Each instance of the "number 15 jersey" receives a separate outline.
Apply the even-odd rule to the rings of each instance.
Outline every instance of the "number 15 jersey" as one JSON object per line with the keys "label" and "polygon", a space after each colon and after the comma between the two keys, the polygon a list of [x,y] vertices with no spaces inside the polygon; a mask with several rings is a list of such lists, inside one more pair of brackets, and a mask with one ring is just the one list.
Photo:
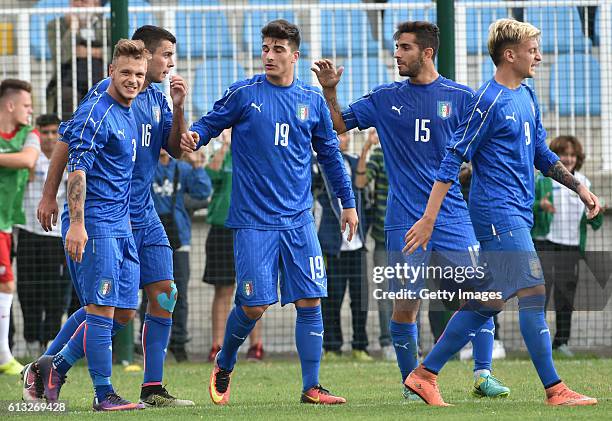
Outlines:
{"label": "number 15 jersey", "polygon": [[[348,109],[343,112],[344,121],[349,129],[357,127],[362,131],[372,126],[376,128],[384,154],[385,164],[389,180],[389,187],[385,225],[385,230],[408,229],[422,217],[440,164],[446,153],[446,147],[460,121],[461,115],[474,92],[469,88],[441,76],[431,83],[423,85],[411,83],[410,80],[379,86],[366,95],[350,104]],[[437,217],[436,226],[469,221],[468,211],[456,177]]]}

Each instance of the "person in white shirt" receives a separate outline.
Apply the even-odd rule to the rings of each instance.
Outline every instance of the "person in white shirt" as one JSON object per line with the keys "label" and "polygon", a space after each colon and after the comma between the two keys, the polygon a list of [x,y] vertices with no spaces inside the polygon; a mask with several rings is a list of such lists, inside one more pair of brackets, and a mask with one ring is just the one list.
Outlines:
{"label": "person in white shirt", "polygon": [[[37,117],[36,128],[40,134],[41,152],[31,173],[25,189],[23,204],[27,222],[23,225],[17,225],[17,292],[23,314],[24,326],[24,334],[28,355],[35,356],[43,352],[48,341],[53,339],[59,330],[63,314],[67,307],[71,289],[70,278],[66,267],[64,251],[61,236],[61,221],[57,221],[57,229],[45,233],[38,223],[36,214],[53,149],[58,139],[58,129],[60,121],[56,115],[48,114]],[[65,200],[65,183],[61,183],[58,193],[58,201],[61,205]]]}
{"label": "person in white shirt", "polygon": [[[536,178],[536,199],[534,203],[534,227],[532,231],[532,237],[541,260],[546,283],[547,305],[553,293],[556,315],[556,329],[552,347],[565,356],[572,357],[573,353],[568,346],[571,328],[571,319],[574,308],[574,298],[578,282],[579,268],[578,263],[585,250],[586,243],[587,223],[597,230],[601,225],[603,218],[602,213],[595,218],[587,221],[584,205],[577,194],[551,179],[538,174]],[[564,165],[580,183],[590,188],[591,183],[585,175],[579,172],[585,159],[582,145],[575,136],[560,136],[552,140],[549,148],[557,154]]]}

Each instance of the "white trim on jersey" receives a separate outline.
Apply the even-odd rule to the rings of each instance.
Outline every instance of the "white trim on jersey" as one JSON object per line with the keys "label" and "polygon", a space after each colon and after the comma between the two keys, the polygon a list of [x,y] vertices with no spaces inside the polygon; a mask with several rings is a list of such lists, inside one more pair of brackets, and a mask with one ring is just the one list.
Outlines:
{"label": "white trim on jersey", "polygon": [[241,89],[253,86],[257,84],[261,84],[264,82],[262,81],[257,81],[250,84],[241,86],[237,88],[231,93],[223,104],[222,106],[225,107],[227,103],[234,94]]}
{"label": "white trim on jersey", "polygon": [[444,84],[446,83],[440,82],[440,85],[445,86],[445,87],[461,91],[467,93],[472,97],[474,96],[474,93],[465,89],[460,88],[455,86]]}

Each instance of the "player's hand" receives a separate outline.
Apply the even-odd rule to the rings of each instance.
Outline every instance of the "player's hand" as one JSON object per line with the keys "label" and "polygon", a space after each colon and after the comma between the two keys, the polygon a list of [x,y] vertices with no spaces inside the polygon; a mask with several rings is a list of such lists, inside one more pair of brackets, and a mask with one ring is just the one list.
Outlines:
{"label": "player's hand", "polygon": [[545,197],[540,200],[540,206],[544,212],[554,214],[556,211],[554,206],[550,200],[551,192],[548,192]]}
{"label": "player's hand", "polygon": [[331,89],[336,87],[340,80],[342,74],[345,68],[343,67],[336,68],[332,61],[327,59],[315,61],[314,66],[310,68],[316,75],[320,84],[324,89],[326,88]]}
{"label": "player's hand", "polygon": [[71,259],[78,263],[82,262],[82,257],[86,244],[88,240],[88,236],[83,223],[71,223],[66,235],[65,242],[65,248],[67,252]]}
{"label": "player's hand", "polygon": [[40,223],[43,230],[47,232],[52,231],[52,227],[57,225],[57,221],[59,212],[58,204],[55,197],[47,197],[43,196],[40,201],[37,210],[37,218]]}
{"label": "player's hand", "polygon": [[341,216],[341,232],[344,233],[348,224],[349,230],[347,238],[347,241],[351,241],[356,231],[359,222],[357,213],[355,208],[348,208],[343,210]]}
{"label": "player's hand", "polygon": [[601,206],[598,197],[589,190],[585,185],[581,184],[578,189],[578,194],[580,198],[587,208],[587,218],[592,219],[598,215],[601,211]]}
{"label": "player's hand", "polygon": [[181,134],[181,139],[180,146],[182,151],[187,153],[191,153],[196,150],[198,142],[200,138],[197,132],[189,131]]}
{"label": "player's hand", "polygon": [[172,75],[170,79],[170,95],[173,102],[173,106],[178,107],[183,107],[184,105],[188,90],[186,82],[181,76],[177,75]]}
{"label": "player's hand", "polygon": [[368,137],[366,143],[370,146],[376,145],[380,143],[380,141],[375,130],[373,129],[371,129],[368,134]]}
{"label": "player's hand", "polygon": [[424,216],[412,226],[404,236],[405,246],[402,250],[403,253],[411,254],[421,247],[426,250],[431,237],[434,225],[434,221],[427,217]]}

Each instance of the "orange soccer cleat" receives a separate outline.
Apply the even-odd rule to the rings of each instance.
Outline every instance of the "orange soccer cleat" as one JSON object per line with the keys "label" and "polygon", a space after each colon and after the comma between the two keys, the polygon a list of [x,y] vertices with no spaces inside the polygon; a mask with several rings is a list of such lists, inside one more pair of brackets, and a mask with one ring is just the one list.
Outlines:
{"label": "orange soccer cleat", "polygon": [[219,367],[217,363],[218,354],[215,358],[213,370],[210,377],[209,388],[210,397],[214,404],[219,405],[224,405],[229,402],[230,394],[230,383],[232,371],[225,370]]}
{"label": "orange soccer cleat", "polygon": [[563,406],[572,406],[595,405],[598,403],[597,399],[586,396],[573,391],[566,386],[563,382],[561,382],[545,390],[547,397],[546,402],[548,405]]}
{"label": "orange soccer cleat", "polygon": [[342,404],[346,403],[346,399],[342,397],[332,395],[328,390],[324,389],[321,385],[317,385],[302,393],[301,400],[302,403],[327,405]]}
{"label": "orange soccer cleat", "polygon": [[440,393],[437,383],[437,375],[428,371],[421,365],[412,371],[403,384],[414,393],[418,395],[423,401],[429,405],[436,406],[452,406],[449,404],[445,403]]}

